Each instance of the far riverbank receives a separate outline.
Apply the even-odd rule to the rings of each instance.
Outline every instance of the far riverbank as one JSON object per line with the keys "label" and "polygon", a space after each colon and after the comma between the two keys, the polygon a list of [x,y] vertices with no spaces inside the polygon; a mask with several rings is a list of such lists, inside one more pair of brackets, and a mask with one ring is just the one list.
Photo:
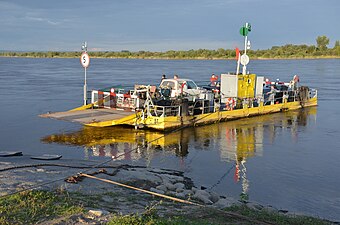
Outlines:
{"label": "far riverbank", "polygon": [[[90,58],[98,58],[141,59],[161,59],[170,60],[174,59],[203,60],[232,60],[236,58],[236,51],[233,49],[226,49],[220,48],[216,50],[205,49],[189,50],[169,50],[161,52],[154,51],[156,52],[142,50],[138,51],[131,51],[127,50],[117,51],[92,51],[89,49]],[[340,46],[336,45],[332,48],[328,48],[327,46],[301,45],[296,45],[289,44],[282,46],[273,46],[272,48],[263,50],[247,50],[247,54],[252,59],[327,59],[340,58]],[[10,51],[0,51],[0,57],[20,57],[43,58],[77,58],[81,55],[81,51]],[[240,54],[244,54],[242,50]]]}
{"label": "far riverbank", "polygon": [[[137,59],[158,60],[235,60],[235,57],[231,58],[219,58],[213,57],[215,58],[195,57],[178,58],[164,57],[111,57],[97,56],[93,56],[90,52],[89,54],[91,58],[106,59]],[[303,60],[307,59],[308,60],[329,59],[340,59],[340,56],[319,56],[315,57],[309,56],[311,57],[259,57],[251,57],[252,60]],[[79,58],[81,54],[73,56],[43,56],[25,55],[5,56],[0,53],[0,57],[7,58],[64,58],[68,58],[72,59],[75,58]]]}

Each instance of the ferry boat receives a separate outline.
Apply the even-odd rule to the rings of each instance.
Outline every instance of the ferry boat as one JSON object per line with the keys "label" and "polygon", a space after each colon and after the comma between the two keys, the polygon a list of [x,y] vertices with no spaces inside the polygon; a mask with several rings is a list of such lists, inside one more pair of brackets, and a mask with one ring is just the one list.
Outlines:
{"label": "ferry boat", "polygon": [[[40,116],[75,122],[94,127],[104,127],[120,125],[133,126],[137,129],[154,129],[164,131],[187,126],[195,126],[214,123],[242,118],[298,109],[317,105],[317,90],[305,86],[301,86],[297,74],[293,77],[291,81],[287,82],[276,81],[272,82],[262,76],[247,72],[247,66],[249,58],[246,52],[250,47],[247,34],[251,29],[250,24],[246,23],[239,32],[244,36],[245,47],[242,56],[238,49],[236,53],[237,59],[237,68],[235,73],[226,73],[219,76],[213,75],[210,80],[210,85],[200,87],[192,80],[175,77],[171,79],[163,79],[160,85],[135,85],[131,91],[119,86],[115,86],[91,91],[91,103],[65,112],[48,113]],[[242,73],[239,71],[242,64]]]}

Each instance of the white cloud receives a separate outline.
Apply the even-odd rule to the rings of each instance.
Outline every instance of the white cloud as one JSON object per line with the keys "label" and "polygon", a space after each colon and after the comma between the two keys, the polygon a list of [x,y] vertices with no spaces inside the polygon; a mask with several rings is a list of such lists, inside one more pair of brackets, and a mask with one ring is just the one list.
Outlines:
{"label": "white cloud", "polygon": [[60,22],[56,22],[51,20],[47,18],[37,17],[26,16],[25,18],[28,20],[41,22],[46,23],[52,25],[58,25],[62,23]]}

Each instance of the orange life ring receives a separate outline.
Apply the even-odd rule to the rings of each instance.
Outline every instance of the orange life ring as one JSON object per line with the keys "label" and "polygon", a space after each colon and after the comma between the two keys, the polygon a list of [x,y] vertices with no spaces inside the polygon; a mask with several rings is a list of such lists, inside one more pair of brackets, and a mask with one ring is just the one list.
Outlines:
{"label": "orange life ring", "polygon": [[227,98],[226,103],[226,109],[229,110],[233,110],[236,105],[236,103],[234,99],[235,98]]}

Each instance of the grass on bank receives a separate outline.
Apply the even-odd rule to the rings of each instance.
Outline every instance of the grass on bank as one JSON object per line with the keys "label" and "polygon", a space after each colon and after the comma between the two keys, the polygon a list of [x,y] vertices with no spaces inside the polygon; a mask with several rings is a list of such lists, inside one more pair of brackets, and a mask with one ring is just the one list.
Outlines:
{"label": "grass on bank", "polygon": [[265,210],[260,211],[251,209],[245,206],[235,206],[225,210],[228,212],[234,212],[249,219],[245,219],[241,217],[236,217],[223,212],[223,211],[209,209],[207,210],[198,210],[189,215],[183,216],[173,216],[166,218],[157,217],[157,214],[145,215],[128,215],[122,216],[115,215],[107,225],[145,225],[143,224],[152,225],[199,225],[238,224],[246,225],[263,224],[290,225],[327,225],[332,224],[331,222],[315,218],[304,216],[288,216],[278,213]]}
{"label": "grass on bank", "polygon": [[64,193],[58,194],[46,191],[28,191],[1,198],[0,199],[0,224],[6,225],[9,224],[32,224],[46,219],[53,218],[60,216],[70,215],[82,212],[85,209],[73,203],[69,197]]}
{"label": "grass on bank", "polygon": [[109,225],[194,225],[211,224],[213,224],[206,220],[189,220],[182,217],[165,218],[161,218],[156,216],[145,216],[133,215],[119,216],[117,215],[112,218],[108,224]]}
{"label": "grass on bank", "polygon": [[[171,211],[167,216],[161,217],[157,215],[157,209],[145,210],[149,213],[138,215],[139,214],[125,215],[113,215],[107,225],[130,225],[141,225],[145,224],[150,225],[158,224],[165,225],[176,225],[187,224],[191,225],[212,224],[256,224],[256,221],[274,224],[295,224],[297,225],[312,224],[318,225],[331,224],[330,222],[316,218],[304,216],[289,216],[276,212],[271,212],[267,210],[257,210],[251,209],[243,205],[239,206],[233,206],[229,208],[225,212],[211,208],[199,208],[188,211],[184,211],[184,215],[171,215]],[[89,207],[84,201],[80,201],[81,194],[77,193],[78,199],[69,197],[73,195],[66,192],[59,193],[44,191],[29,191],[6,197],[0,198],[0,224],[32,224],[52,220],[56,218],[74,215],[81,213],[86,213],[85,207]],[[244,217],[232,216],[227,212],[233,212]],[[88,199],[89,195],[83,195],[82,199]],[[97,195],[92,199],[102,200]],[[151,200],[146,197],[146,201]]]}

